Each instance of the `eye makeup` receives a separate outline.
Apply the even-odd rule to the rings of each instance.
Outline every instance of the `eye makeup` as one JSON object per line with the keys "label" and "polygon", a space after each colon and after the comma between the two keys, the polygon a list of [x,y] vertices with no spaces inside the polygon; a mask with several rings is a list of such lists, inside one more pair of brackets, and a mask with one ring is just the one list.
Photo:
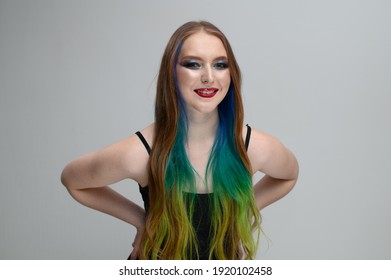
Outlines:
{"label": "eye makeup", "polygon": [[223,70],[228,68],[229,66],[227,62],[225,61],[217,61],[219,62],[214,63],[213,67],[219,70]]}
{"label": "eye makeup", "polygon": [[[190,59],[188,60],[186,59],[181,62],[180,61],[180,65],[186,68],[195,70],[200,69],[203,67],[203,64],[200,62],[196,60]],[[218,70],[223,70],[228,69],[229,66],[227,61],[225,60],[218,60],[212,64],[212,67]]]}
{"label": "eye makeup", "polygon": [[186,68],[191,69],[200,69],[202,67],[201,63],[198,62],[193,60],[184,60],[184,61],[180,63],[180,65]]}

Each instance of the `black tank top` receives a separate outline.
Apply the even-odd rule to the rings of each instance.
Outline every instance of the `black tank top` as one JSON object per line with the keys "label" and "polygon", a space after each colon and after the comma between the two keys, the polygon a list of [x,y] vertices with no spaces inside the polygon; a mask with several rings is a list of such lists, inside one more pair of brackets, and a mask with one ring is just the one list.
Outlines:
{"label": "black tank top", "polygon": [[[209,259],[209,250],[210,232],[211,224],[210,217],[209,200],[213,195],[213,193],[197,193],[195,198],[193,222],[193,226],[195,230],[197,236],[198,246],[199,246],[198,251],[199,254],[198,259],[203,260]],[[143,187],[139,184],[139,190],[141,194],[144,204],[145,212],[147,213],[150,207],[149,200],[149,190],[148,186]],[[140,139],[149,154],[152,152],[151,148],[141,132],[137,131],[136,134]],[[245,146],[246,150],[248,149],[251,133],[251,127],[247,124],[247,131],[245,141]]]}

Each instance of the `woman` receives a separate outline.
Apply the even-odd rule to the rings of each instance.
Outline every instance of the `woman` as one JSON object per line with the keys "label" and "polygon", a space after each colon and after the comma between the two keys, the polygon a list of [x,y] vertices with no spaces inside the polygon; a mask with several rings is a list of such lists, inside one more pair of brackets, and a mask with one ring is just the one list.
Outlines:
{"label": "woman", "polygon": [[[240,71],[228,41],[221,31],[208,22],[188,22],[175,31],[167,45],[160,67],[155,108],[155,123],[127,138],[100,151],[88,154],[73,161],[65,167],[61,179],[73,197],[82,204],[114,216],[136,227],[137,231],[130,259],[254,259],[258,240],[253,238],[253,230],[260,231],[260,210],[287,194],[295,184],[298,174],[298,165],[294,155],[275,138],[243,124],[243,111],[240,88],[241,84]],[[111,189],[108,185],[130,177],[138,183],[144,202],[144,209]],[[257,172],[265,173],[264,177],[253,186],[251,177]]]}

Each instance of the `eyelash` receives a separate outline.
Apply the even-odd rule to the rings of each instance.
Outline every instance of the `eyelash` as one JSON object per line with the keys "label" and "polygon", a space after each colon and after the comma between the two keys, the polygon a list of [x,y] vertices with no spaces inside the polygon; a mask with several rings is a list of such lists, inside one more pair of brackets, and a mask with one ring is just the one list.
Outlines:
{"label": "eyelash", "polygon": [[[201,68],[202,66],[200,63],[191,61],[186,61],[180,64],[182,65],[182,66],[189,69],[197,70]],[[217,62],[213,64],[213,67],[217,69],[218,70],[223,70],[229,68],[228,63],[224,62]]]}
{"label": "eyelash", "polygon": [[187,61],[181,64],[181,65],[187,68],[192,69],[197,69],[201,68],[201,65],[200,64],[196,62]]}
{"label": "eyelash", "polygon": [[214,64],[214,67],[220,70],[223,70],[228,68],[228,66],[229,68],[228,63],[224,62],[218,62]]}

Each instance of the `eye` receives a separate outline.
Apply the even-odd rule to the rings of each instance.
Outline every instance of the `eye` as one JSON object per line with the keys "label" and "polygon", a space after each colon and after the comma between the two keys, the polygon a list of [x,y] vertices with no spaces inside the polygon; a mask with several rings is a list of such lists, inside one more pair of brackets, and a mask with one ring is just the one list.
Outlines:
{"label": "eye", "polygon": [[215,68],[219,70],[223,70],[228,68],[229,67],[227,62],[222,61],[220,62],[216,62],[214,65]]}
{"label": "eye", "polygon": [[199,69],[201,68],[201,64],[195,61],[185,61],[181,63],[182,66],[189,69]]}

